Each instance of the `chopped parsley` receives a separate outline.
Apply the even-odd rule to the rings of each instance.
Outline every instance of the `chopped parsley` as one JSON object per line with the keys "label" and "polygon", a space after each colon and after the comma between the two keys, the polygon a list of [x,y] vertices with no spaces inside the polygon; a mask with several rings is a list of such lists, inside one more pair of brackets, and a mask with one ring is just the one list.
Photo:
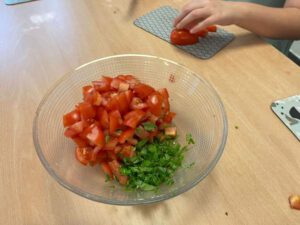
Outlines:
{"label": "chopped parsley", "polygon": [[154,123],[148,122],[146,122],[142,124],[143,126],[146,131],[151,131],[149,132],[156,130],[157,128],[157,127]]}

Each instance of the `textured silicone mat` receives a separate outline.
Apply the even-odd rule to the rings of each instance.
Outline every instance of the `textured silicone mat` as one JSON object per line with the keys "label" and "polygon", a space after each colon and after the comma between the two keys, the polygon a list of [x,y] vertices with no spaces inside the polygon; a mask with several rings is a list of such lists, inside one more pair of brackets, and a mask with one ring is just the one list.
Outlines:
{"label": "textured silicone mat", "polygon": [[[177,16],[179,12],[175,9],[169,6],[164,6],[154,10],[141,17],[137,18],[134,22],[135,25],[156,36],[170,43],[170,34],[173,29],[173,19]],[[216,33],[210,32],[208,36],[204,38],[200,38],[198,43],[193,45],[181,46],[175,45],[179,48],[182,49],[191,54],[199,58],[204,59],[208,59],[214,55],[223,48],[234,39],[234,35],[219,27],[218,28]]]}

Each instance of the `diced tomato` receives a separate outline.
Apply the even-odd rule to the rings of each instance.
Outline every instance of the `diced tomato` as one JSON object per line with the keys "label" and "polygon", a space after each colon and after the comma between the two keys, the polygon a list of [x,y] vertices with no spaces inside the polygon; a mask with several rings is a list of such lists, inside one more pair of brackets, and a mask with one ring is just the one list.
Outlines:
{"label": "diced tomato", "polygon": [[137,109],[138,110],[134,110],[128,113],[124,116],[124,125],[129,126],[127,127],[135,128],[139,123],[142,119],[146,113],[144,111]]}
{"label": "diced tomato", "polygon": [[148,107],[149,106],[140,99],[141,98],[135,97],[134,97],[131,102],[130,105],[130,109],[144,109]]}
{"label": "diced tomato", "polygon": [[103,162],[102,164],[101,162],[101,167],[104,173],[110,177],[110,179],[113,179],[113,175],[109,165],[107,162]]}
{"label": "diced tomato", "polygon": [[111,90],[111,86],[112,78],[103,76],[102,77],[101,79],[97,81],[93,81],[92,83],[95,89],[100,92],[106,92]]}
{"label": "diced tomato", "polygon": [[112,160],[114,161],[108,162],[108,163],[111,170],[113,174],[114,175],[116,176],[118,180],[121,185],[126,185],[128,181],[128,177],[126,176],[121,175],[120,170],[121,165],[119,163],[117,160]]}
{"label": "diced tomato", "polygon": [[134,76],[130,75],[125,75],[125,79],[128,84],[129,84],[129,88],[132,89],[134,89],[135,85],[139,84],[140,83],[138,79],[134,78]]}
{"label": "diced tomato", "polygon": [[107,159],[107,155],[106,151],[102,151],[102,150],[98,152],[97,157],[97,161],[100,163],[102,163],[106,161]]}
{"label": "diced tomato", "polygon": [[118,141],[122,144],[123,144],[128,140],[132,138],[135,132],[135,129],[128,129],[124,131],[123,131],[119,138],[118,137]]}
{"label": "diced tomato", "polygon": [[165,112],[168,112],[170,109],[169,98],[169,94],[166,88],[164,88],[157,91],[162,95],[163,99],[163,107]]}
{"label": "diced tomato", "polygon": [[85,121],[80,121],[78,122],[77,122],[72,125],[66,129],[64,135],[67,137],[71,137],[71,138],[76,136],[78,134],[82,132],[89,124]]}
{"label": "diced tomato", "polygon": [[149,107],[149,111],[156,116],[159,117],[162,111],[162,105],[163,99],[162,95],[158,92],[155,92],[149,96],[147,100],[147,103]]}
{"label": "diced tomato", "polygon": [[127,103],[130,104],[132,100],[133,96],[133,92],[130,90],[129,90],[125,92]]}
{"label": "diced tomato", "polygon": [[124,113],[128,111],[128,105],[129,105],[127,101],[127,97],[125,92],[123,92],[119,94],[117,99],[118,103],[118,106],[121,113]]}
{"label": "diced tomato", "polygon": [[121,154],[121,156],[128,158],[130,158],[134,156],[135,154],[135,153],[132,146],[130,145],[124,145],[121,150],[119,154]]}
{"label": "diced tomato", "polygon": [[85,120],[93,118],[96,116],[96,112],[92,105],[91,104],[86,102],[82,102],[77,105],[78,110],[80,113],[82,119]]}
{"label": "diced tomato", "polygon": [[119,86],[122,81],[122,80],[116,77],[115,79],[114,77],[111,83],[111,88],[117,90],[119,89]]}
{"label": "diced tomato", "polygon": [[148,97],[148,96],[154,92],[155,92],[155,89],[152,87],[148,85],[141,83],[136,85],[135,84],[134,91],[134,92],[139,98],[144,99]]}
{"label": "diced tomato", "polygon": [[100,107],[97,110],[97,116],[100,123],[101,127],[105,129],[109,128],[109,119],[107,111],[104,108]]}
{"label": "diced tomato", "polygon": [[90,164],[94,165],[95,164],[98,162],[98,154],[101,149],[100,147],[96,146],[96,148],[95,146],[91,152]]}
{"label": "diced tomato", "polygon": [[109,113],[109,133],[112,134],[114,133],[121,124],[122,123],[122,119],[120,114],[119,111],[116,110]]}
{"label": "diced tomato", "polygon": [[117,156],[115,152],[113,151],[104,151],[106,152],[108,161],[117,160]]}
{"label": "diced tomato", "polygon": [[127,140],[128,143],[134,146],[138,143],[138,140],[134,138],[131,138]]}
{"label": "diced tomato", "polygon": [[129,90],[130,85],[129,84],[125,82],[121,82],[119,85],[118,91],[121,92],[123,92]]}
{"label": "diced tomato", "polygon": [[89,145],[88,142],[84,139],[80,137],[75,137],[71,139],[76,143],[77,146],[81,148],[86,147],[90,146]]}
{"label": "diced tomato", "polygon": [[208,34],[208,30],[206,29],[199,31],[195,34],[199,37],[206,37]]}
{"label": "diced tomato", "polygon": [[91,143],[101,148],[104,146],[105,142],[105,140],[103,132],[96,124],[92,124],[83,131],[80,135],[80,137],[86,139]]}
{"label": "diced tomato", "polygon": [[209,26],[206,28],[209,32],[216,32],[217,30],[217,26],[213,25]]}
{"label": "diced tomato", "polygon": [[75,151],[75,156],[78,161],[84,165],[87,165],[90,159],[91,150],[93,149],[87,147],[86,149],[85,147],[83,148],[77,147]]}
{"label": "diced tomato", "polygon": [[106,109],[109,111],[116,110],[120,109],[119,108],[118,96],[115,96],[111,98],[108,102],[106,106]]}
{"label": "diced tomato", "polygon": [[63,116],[63,121],[64,127],[67,127],[79,121],[80,121],[81,117],[80,119],[80,113],[76,110],[74,110],[68,113]]}
{"label": "diced tomato", "polygon": [[117,145],[118,143],[118,138],[110,138],[112,139],[108,141],[105,145],[103,149],[104,150],[109,151],[113,151]]}
{"label": "diced tomato", "polygon": [[95,89],[95,88],[90,85],[86,86],[85,86],[82,88],[83,92],[84,101],[89,103],[93,105],[99,106],[100,105],[102,101],[102,97]]}
{"label": "diced tomato", "polygon": [[172,112],[167,112],[167,113],[164,118],[164,120],[163,118],[164,122],[169,123],[171,123],[173,119],[176,115],[176,113]]}

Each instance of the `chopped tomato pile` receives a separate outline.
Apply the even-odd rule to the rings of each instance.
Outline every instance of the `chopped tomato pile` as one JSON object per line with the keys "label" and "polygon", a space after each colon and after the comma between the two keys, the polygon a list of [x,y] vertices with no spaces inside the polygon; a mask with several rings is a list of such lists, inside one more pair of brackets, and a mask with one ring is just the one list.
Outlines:
{"label": "chopped tomato pile", "polygon": [[93,165],[100,164],[105,174],[111,179],[116,179],[121,185],[126,185],[128,181],[128,177],[119,172],[124,160],[135,156],[135,146],[139,141],[144,140],[152,142],[154,138],[164,136],[162,135],[176,136],[176,127],[171,126],[172,121],[176,114],[170,111],[169,96],[168,92],[166,88],[156,90],[149,85],[142,83],[132,75],[120,75],[114,78],[103,76],[100,80],[93,81],[91,85],[82,87],[83,101],[77,104],[73,110],[63,116],[63,124],[66,129],[64,135],[76,142],[75,157],[81,164],[95,166]]}
{"label": "chopped tomato pile", "polygon": [[189,30],[185,29],[175,29],[171,32],[170,39],[172,44],[179,45],[191,45],[196,43],[199,41],[199,37],[202,38],[206,37],[208,34],[208,32],[215,32],[217,31],[217,27],[214,25],[212,25],[203,30],[200,31],[194,34],[190,33]]}

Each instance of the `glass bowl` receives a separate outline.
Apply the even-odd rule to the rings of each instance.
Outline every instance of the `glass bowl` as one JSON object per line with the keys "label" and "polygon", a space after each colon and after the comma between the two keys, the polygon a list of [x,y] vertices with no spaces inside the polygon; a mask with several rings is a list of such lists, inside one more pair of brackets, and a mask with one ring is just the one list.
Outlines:
{"label": "glass bowl", "polygon": [[[178,195],[190,189],[207,176],[215,166],[223,152],[227,136],[227,118],[221,101],[213,87],[199,75],[179,64],[165,59],[153,56],[129,54],[113,56],[99,59],[81,66],[62,78],[46,95],[41,102],[36,112],[33,127],[33,139],[37,153],[43,165],[53,178],[64,187],[73,192],[88,199],[104,203],[119,205],[132,205],[152,203],[168,199]],[[167,87],[170,95],[171,110],[177,113],[175,123],[178,129],[179,141],[184,145],[186,133],[191,133],[196,143],[190,150],[186,153],[183,167],[176,172],[174,179],[175,183],[170,186],[162,186],[158,192],[126,191],[125,188],[111,182],[106,182],[103,174],[99,165],[93,167],[81,165],[75,158],[74,152],[75,146],[72,141],[64,137],[64,128],[62,122],[62,116],[73,109],[74,105],[82,100],[81,88],[94,80],[99,79],[102,75],[115,76],[120,74],[132,74],[140,80],[157,88]],[[187,169],[184,165],[195,164]]]}

